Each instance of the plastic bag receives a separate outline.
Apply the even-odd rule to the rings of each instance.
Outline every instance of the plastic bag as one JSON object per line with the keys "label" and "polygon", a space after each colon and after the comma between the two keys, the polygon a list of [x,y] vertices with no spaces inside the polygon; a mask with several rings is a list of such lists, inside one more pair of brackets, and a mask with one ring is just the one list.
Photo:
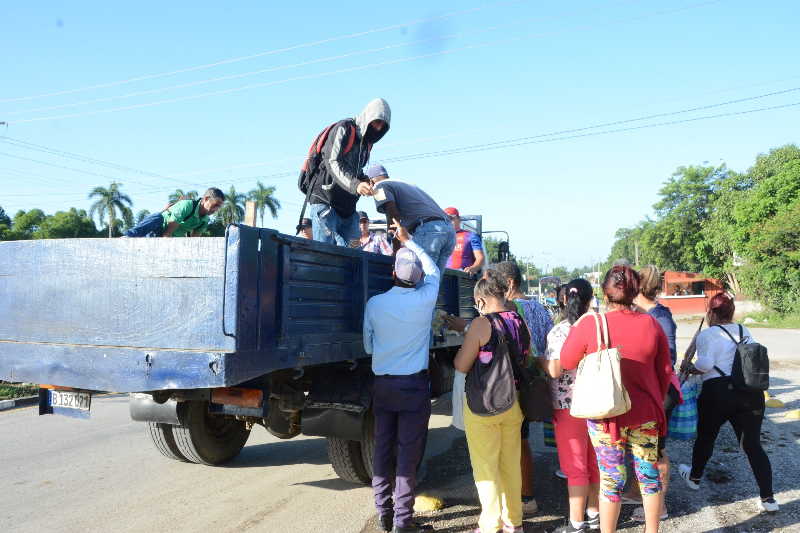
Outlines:
{"label": "plastic bag", "polygon": [[681,389],[683,397],[683,402],[675,407],[669,422],[668,431],[668,437],[678,440],[692,440],[696,438],[698,417],[697,408],[697,399],[699,395],[701,383],[699,376],[690,376],[685,382],[681,384]]}

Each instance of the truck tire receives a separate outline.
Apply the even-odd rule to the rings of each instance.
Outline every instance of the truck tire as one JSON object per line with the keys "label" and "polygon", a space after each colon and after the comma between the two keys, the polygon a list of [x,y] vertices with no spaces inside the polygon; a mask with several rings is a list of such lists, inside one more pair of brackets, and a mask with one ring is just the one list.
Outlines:
{"label": "truck tire", "polygon": [[148,433],[154,445],[162,455],[170,459],[187,462],[187,458],[181,453],[176,443],[172,430],[173,426],[163,423],[147,422]]}
{"label": "truck tire", "polygon": [[371,481],[373,474],[373,466],[375,445],[374,424],[374,417],[370,409],[364,424],[364,429],[363,438],[361,442],[361,448],[362,460],[366,474]]}
{"label": "truck tire", "polygon": [[182,426],[173,426],[173,433],[178,450],[189,462],[214,466],[224,463],[235,457],[239,453],[249,437],[250,431],[244,422],[221,416],[212,416],[208,411],[208,403],[204,401],[191,401],[187,403]]}
{"label": "truck tire", "polygon": [[348,482],[365,485],[370,483],[371,477],[367,472],[364,462],[361,443],[357,441],[352,441],[334,437],[327,437],[327,442],[329,459],[334,470],[338,477]]}

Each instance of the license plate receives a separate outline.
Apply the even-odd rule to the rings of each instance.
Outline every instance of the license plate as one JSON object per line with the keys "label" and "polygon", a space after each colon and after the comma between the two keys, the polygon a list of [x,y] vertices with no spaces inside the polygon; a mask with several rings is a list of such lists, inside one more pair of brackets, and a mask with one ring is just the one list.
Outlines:
{"label": "license plate", "polygon": [[61,414],[69,416],[88,417],[91,406],[91,393],[84,392],[49,390],[49,406],[54,414]]}

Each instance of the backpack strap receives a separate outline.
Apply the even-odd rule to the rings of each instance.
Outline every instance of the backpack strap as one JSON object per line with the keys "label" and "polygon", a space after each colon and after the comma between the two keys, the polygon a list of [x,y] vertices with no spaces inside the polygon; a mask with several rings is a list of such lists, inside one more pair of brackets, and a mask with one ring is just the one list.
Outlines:
{"label": "backpack strap", "polygon": [[723,331],[726,333],[726,334],[731,340],[737,346],[743,342],[743,330],[741,325],[739,324],[740,337],[740,341],[737,342],[728,330],[718,324],[715,324],[715,325],[711,327],[718,327]]}
{"label": "backpack strap", "polygon": [[197,199],[192,201],[193,205],[192,209],[189,214],[184,217],[179,223],[180,224],[184,223],[189,218],[193,215],[196,209],[198,208],[200,201],[201,200]]}

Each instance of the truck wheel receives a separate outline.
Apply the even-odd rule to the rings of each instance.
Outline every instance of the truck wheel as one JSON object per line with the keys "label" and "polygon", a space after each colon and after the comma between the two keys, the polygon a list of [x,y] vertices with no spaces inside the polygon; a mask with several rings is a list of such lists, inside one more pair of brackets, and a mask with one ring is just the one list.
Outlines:
{"label": "truck wheel", "polygon": [[208,403],[200,401],[189,401],[187,405],[182,426],[173,426],[173,433],[178,450],[190,462],[208,465],[218,465],[226,462],[234,457],[239,453],[249,437],[250,431],[244,422],[220,416],[212,416],[208,411]]}
{"label": "truck wheel", "polygon": [[374,417],[370,409],[365,420],[363,438],[361,442],[361,449],[362,459],[365,471],[369,479],[371,480],[373,473],[373,466],[375,445],[374,424]]}
{"label": "truck wheel", "polygon": [[371,476],[367,473],[362,455],[362,447],[360,442],[356,441],[351,441],[334,437],[327,437],[327,442],[329,459],[334,470],[338,477],[349,482],[359,484],[369,484],[371,480]]}
{"label": "truck wheel", "polygon": [[148,433],[154,445],[162,455],[170,459],[187,462],[187,458],[181,453],[176,443],[172,430],[173,426],[163,423],[147,422]]}

